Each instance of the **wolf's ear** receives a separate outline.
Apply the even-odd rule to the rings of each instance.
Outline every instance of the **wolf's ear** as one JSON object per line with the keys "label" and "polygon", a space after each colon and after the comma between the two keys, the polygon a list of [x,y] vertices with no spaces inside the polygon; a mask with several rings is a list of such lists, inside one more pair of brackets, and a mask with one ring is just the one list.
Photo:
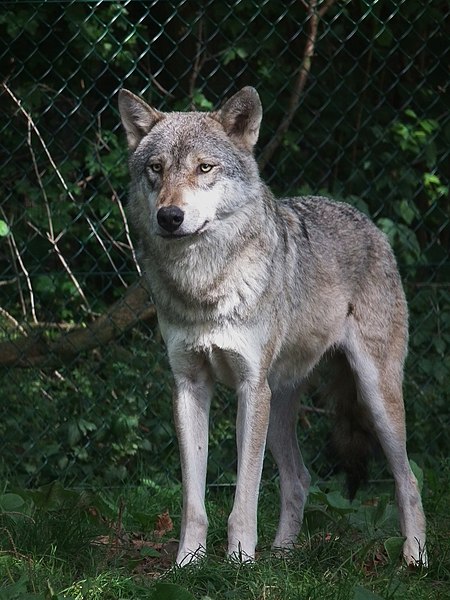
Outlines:
{"label": "wolf's ear", "polygon": [[258,93],[253,87],[247,86],[242,89],[230,98],[214,116],[223,126],[226,132],[235,143],[246,150],[251,151],[257,141],[263,112],[261,102]]}
{"label": "wolf's ear", "polygon": [[135,150],[141,140],[159,120],[164,117],[163,113],[156,110],[151,107],[138,97],[125,89],[119,91],[119,98],[118,102],[121,118],[126,134],[130,150]]}

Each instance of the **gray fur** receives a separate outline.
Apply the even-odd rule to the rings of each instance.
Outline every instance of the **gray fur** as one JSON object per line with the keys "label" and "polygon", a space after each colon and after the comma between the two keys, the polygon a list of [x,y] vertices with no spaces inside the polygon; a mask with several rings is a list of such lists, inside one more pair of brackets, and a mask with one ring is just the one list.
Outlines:
{"label": "gray fur", "polygon": [[[406,538],[404,556],[409,563],[425,562],[425,523],[417,485],[406,456],[402,387],[403,365],[407,347],[407,308],[396,263],[386,237],[364,215],[349,205],[314,196],[276,200],[260,177],[252,151],[257,140],[262,111],[258,95],[253,88],[244,88],[216,112],[159,113],[125,90],[121,92],[119,105],[131,152],[129,161],[131,178],[129,218],[137,234],[140,260],[154,298],[175,381],[174,409],[181,454],[184,489],[184,503],[178,564],[184,563],[205,549],[207,522],[203,499],[206,468],[208,410],[215,378],[235,388],[238,396],[237,434],[238,474],[235,502],[228,524],[229,554],[252,560],[256,542],[256,504],[266,438],[280,470],[281,514],[274,547],[289,548],[294,543],[301,524],[310,478],[301,458],[295,433],[300,384],[325,354],[343,357],[343,376],[335,388],[338,426],[334,435],[348,479],[351,495],[363,476],[371,438],[379,439],[395,477],[402,532]],[[173,231],[162,225],[161,215],[175,208],[184,221]]]}

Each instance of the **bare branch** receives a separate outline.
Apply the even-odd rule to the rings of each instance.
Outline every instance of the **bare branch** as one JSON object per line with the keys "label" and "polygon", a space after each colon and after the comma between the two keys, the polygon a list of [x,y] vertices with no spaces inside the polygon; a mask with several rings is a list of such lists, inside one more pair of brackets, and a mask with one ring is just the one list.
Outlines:
{"label": "bare branch", "polygon": [[154,86],[160,91],[163,96],[174,100],[175,96],[160,84],[154,75],[153,76],[151,72],[149,72],[149,78]]}
{"label": "bare branch", "polygon": [[131,238],[130,231],[127,218],[124,210],[123,205],[117,193],[113,189],[113,199],[117,202],[124,226],[126,238],[131,249],[133,260],[137,271],[140,277],[142,273],[137,257],[135,248]]}
{"label": "bare branch", "polygon": [[[22,258],[22,256],[17,246],[14,235],[11,228],[9,234],[7,237],[12,253],[19,264],[22,271],[25,277],[26,282],[30,299],[30,306],[32,319],[36,324],[38,321],[36,311],[36,307],[34,293],[29,273]],[[0,206],[1,213],[5,221],[7,221],[6,216],[2,207]],[[24,305],[23,308],[26,316],[26,310]]]}
{"label": "bare branch", "polygon": [[98,233],[94,225],[89,217],[85,214],[85,219],[86,219],[93,234],[97,240],[102,249],[111,265],[118,277],[124,287],[127,287],[127,285],[120,273],[120,271],[117,267],[110,253],[106,247],[104,241]]}
{"label": "bare branch", "polygon": [[71,200],[75,202],[75,199],[70,191],[50,153],[40,133],[31,116],[23,107],[20,100],[16,97],[7,85],[3,83],[4,88],[13,100],[27,120],[28,130],[27,141],[30,152],[35,173],[43,197],[49,229],[46,235],[63,267],[67,273],[75,288],[85,304],[85,307],[90,310],[89,303],[77,279],[69,266],[58,245],[58,241],[62,237],[62,233],[55,239],[52,215],[48,197],[38,167],[32,143],[32,131],[36,134],[43,148],[45,153],[64,188]]}
{"label": "bare branch", "polygon": [[67,193],[70,199],[75,202],[75,199],[73,195],[70,191],[55,162],[52,157],[40,133],[28,112],[24,109],[20,100],[18,99],[7,85],[7,84],[3,82],[2,85],[5,90],[10,96],[18,107],[19,109],[25,117],[40,141],[44,151],[47,156],[49,161],[62,185],[64,189]]}
{"label": "bare branch", "polygon": [[27,336],[27,332],[26,331],[21,325],[11,314],[7,312],[4,308],[0,307],[0,315],[1,315],[6,319],[11,322],[13,326],[19,330],[22,334],[22,335]]}
{"label": "bare branch", "polygon": [[[109,175],[104,171],[103,176],[112,193],[112,200],[117,203],[121,216],[128,245],[131,251],[135,267],[140,277],[142,273],[138,262],[134,245],[131,238],[128,222],[123,206],[118,195],[111,182]],[[101,121],[99,115],[98,122],[98,138],[104,146],[108,149],[108,146],[101,134]],[[96,155],[99,162],[101,165],[101,159],[97,145],[96,147]],[[116,240],[112,240],[116,247],[120,247]],[[108,258],[114,267],[113,261],[108,254]],[[95,235],[97,236],[97,232],[93,230]],[[125,282],[121,279],[126,288]],[[105,229],[105,232],[108,236],[108,233]],[[110,235],[110,239],[112,239]]]}
{"label": "bare branch", "polygon": [[[34,169],[44,202],[47,218],[49,230],[46,234],[47,239],[51,243],[56,254],[80,296],[84,302],[87,309],[90,310],[89,303],[77,279],[69,266],[58,245],[58,242],[61,237],[61,233],[56,239],[54,234],[53,219],[50,205],[46,191],[38,167],[32,143],[31,132],[31,126],[33,122],[30,116],[30,121],[28,121],[28,137],[27,141],[32,159]],[[33,130],[37,131],[36,126]]]}
{"label": "bare branch", "polygon": [[317,37],[319,21],[333,4],[336,0],[327,0],[319,10],[317,10],[317,0],[310,0],[308,7],[308,11],[309,31],[301,63],[297,71],[297,77],[292,91],[287,110],[272,138],[262,151],[259,161],[259,165],[261,170],[269,163],[276,149],[280,144],[285,134],[289,128],[298,108],[311,68]]}
{"label": "bare branch", "polygon": [[194,62],[190,79],[189,84],[189,96],[191,100],[191,104],[193,109],[195,108],[193,101],[194,92],[198,77],[203,66],[205,61],[204,56],[203,38],[204,22],[201,15],[198,21],[198,29],[196,47],[196,52]]}
{"label": "bare branch", "polygon": [[[21,277],[19,269],[17,265],[17,260],[11,238],[11,232],[6,238],[7,243],[9,247],[10,254],[12,266],[16,276],[9,281],[1,281],[0,286],[7,285],[10,283],[16,283],[18,292],[20,305],[22,309],[22,313],[25,318],[27,314],[27,309],[25,300],[21,285]],[[4,211],[0,204],[1,211],[4,218],[6,221],[6,216]],[[10,222],[9,226],[10,232],[14,223]]]}
{"label": "bare branch", "polygon": [[319,18],[322,18],[333,4],[334,4],[336,0],[326,0],[318,11],[318,14]]}

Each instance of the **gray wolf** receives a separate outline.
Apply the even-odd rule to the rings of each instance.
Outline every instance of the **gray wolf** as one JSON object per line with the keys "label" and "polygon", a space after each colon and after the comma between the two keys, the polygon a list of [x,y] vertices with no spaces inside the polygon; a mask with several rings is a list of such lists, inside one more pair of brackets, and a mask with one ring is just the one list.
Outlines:
{"label": "gray wolf", "polygon": [[296,428],[300,385],[324,355],[339,365],[340,375],[332,393],[336,398],[336,426],[334,437],[352,496],[362,476],[373,437],[380,442],[395,480],[401,530],[405,538],[403,553],[408,564],[425,564],[425,522],[418,485],[408,463],[402,391],[403,367],[407,346],[407,307],[395,259],[385,236],[362,214],[350,206],[318,197],[301,197],[276,200],[261,179],[253,153],[262,119],[262,107],[256,90],[246,86],[215,112],[160,112],[125,89],[119,93],[119,107],[130,150],[129,165],[131,180],[128,216],[137,235],[140,260],[156,305],[160,328],[167,347],[174,383],[174,415],[180,450],[183,485],[183,510],[177,564],[185,564],[205,552],[208,522],[204,502],[208,444],[208,416],[215,379],[235,388],[238,400],[236,431],[237,453],[237,481],[233,507],[228,522],[228,554],[244,561],[254,559],[257,540],[257,503],[266,441],[279,469],[281,508],[274,548],[287,550],[294,545],[301,526],[310,480],[298,446]]}

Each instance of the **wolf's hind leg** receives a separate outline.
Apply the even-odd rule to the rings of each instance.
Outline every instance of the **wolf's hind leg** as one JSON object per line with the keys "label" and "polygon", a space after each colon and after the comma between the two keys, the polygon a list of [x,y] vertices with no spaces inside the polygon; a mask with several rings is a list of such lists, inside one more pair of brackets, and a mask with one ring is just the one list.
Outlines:
{"label": "wolf's hind leg", "polygon": [[395,357],[395,350],[387,349],[383,357],[374,358],[371,354],[368,345],[364,344],[361,336],[354,332],[348,339],[346,354],[355,376],[358,392],[358,401],[363,403],[370,415],[376,434],[385,454],[394,478],[401,530],[406,539],[403,548],[404,560],[411,565],[427,565],[427,559],[425,547],[425,519],[418,484],[409,464],[406,448],[406,432],[402,389],[403,367],[402,360]]}
{"label": "wolf's hind leg", "polygon": [[279,470],[281,505],[279,524],[272,548],[291,548],[295,543],[302,524],[304,508],[310,483],[310,475],[304,464],[298,443],[296,430],[298,417],[299,394],[298,390],[283,393],[275,390],[272,398],[267,443]]}

